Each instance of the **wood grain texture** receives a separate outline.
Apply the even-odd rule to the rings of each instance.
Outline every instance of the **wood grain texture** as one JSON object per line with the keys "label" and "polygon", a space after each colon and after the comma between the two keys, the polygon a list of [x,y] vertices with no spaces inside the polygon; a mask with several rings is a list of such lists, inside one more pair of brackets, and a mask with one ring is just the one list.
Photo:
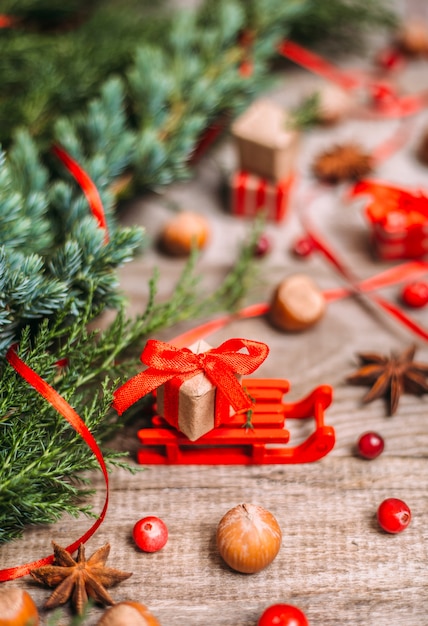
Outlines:
{"label": "wood grain texture", "polygon": [[[389,418],[382,399],[365,406],[360,403],[365,389],[346,385],[344,377],[356,368],[356,352],[372,350],[388,353],[417,341],[419,360],[428,361],[428,344],[418,340],[366,300],[349,298],[330,304],[326,315],[318,325],[301,334],[282,334],[261,318],[236,322],[209,337],[212,346],[237,335],[268,343],[270,355],[255,376],[288,378],[292,386],[286,400],[300,399],[321,383],[334,388],[334,402],[326,412],[326,423],[336,428],[337,445],[326,458],[308,465],[148,467],[135,475],[116,469],[111,476],[111,502],[106,519],[87,547],[88,555],[108,540],[111,544],[110,564],[134,575],[111,592],[115,600],[133,599],[147,604],[163,626],[256,626],[259,615],[269,605],[281,601],[298,605],[307,615],[311,626],[392,626],[428,626],[428,523],[428,397],[403,396],[397,415]],[[397,121],[348,120],[336,128],[315,129],[304,136],[298,168],[300,178],[287,220],[279,225],[269,224],[266,229],[274,244],[272,253],[260,262],[258,285],[251,295],[252,301],[267,301],[279,280],[295,272],[307,272],[324,289],[344,284],[333,268],[317,255],[301,261],[292,256],[291,244],[302,231],[297,217],[311,182],[310,165],[315,153],[335,141],[356,138],[368,148],[375,147],[395,130]],[[193,181],[169,187],[166,195],[185,208],[202,212],[212,224],[212,238],[199,263],[203,289],[213,290],[236,259],[236,250],[248,230],[248,224],[230,215],[220,193],[223,184],[222,169],[236,167],[236,154],[227,137],[197,168]],[[272,511],[283,529],[283,546],[272,566],[256,575],[241,575],[228,569],[217,554],[214,537],[217,524],[227,510],[240,502],[255,502]],[[343,202],[343,189],[331,189],[311,207],[311,217],[321,233],[362,279],[390,266],[375,259],[361,208]],[[159,298],[170,297],[183,263],[160,256],[154,246],[122,271],[121,280],[132,314],[143,310],[147,297],[147,281],[156,266],[160,268]],[[52,539],[65,546],[90,525],[89,519],[64,519],[52,527],[29,529],[22,540],[0,547],[1,567],[14,566],[50,553]],[[376,176],[398,183],[428,187],[428,170],[416,162],[413,152],[421,130],[428,124],[428,111],[411,121],[407,145],[380,166]],[[169,543],[159,553],[143,554],[132,542],[132,527],[138,519],[150,513],[162,517],[169,528]],[[122,213],[123,222],[143,224],[154,241],[170,212],[155,195],[133,200]],[[414,514],[410,527],[401,535],[391,536],[379,530],[374,513],[384,497],[404,498]],[[319,83],[319,79],[297,70],[281,79],[271,97],[290,107]],[[387,443],[383,455],[371,463],[356,457],[354,447],[359,435],[368,429],[380,431]],[[137,418],[112,443],[118,450],[129,450],[133,464],[138,445],[136,434],[142,422]],[[27,578],[8,583],[28,590],[41,608],[49,593]],[[402,78],[415,88],[426,82],[426,65],[415,63]],[[312,423],[287,423],[294,444],[311,433]],[[96,512],[101,509],[104,495],[102,478],[96,473],[90,477],[97,492],[93,500]],[[183,323],[156,336],[167,341],[192,325]],[[427,309],[411,312],[419,322],[428,325]],[[103,610],[94,607],[86,623],[94,626]],[[398,286],[385,289],[381,294],[397,302]],[[64,611],[64,624],[69,622],[69,610]]]}

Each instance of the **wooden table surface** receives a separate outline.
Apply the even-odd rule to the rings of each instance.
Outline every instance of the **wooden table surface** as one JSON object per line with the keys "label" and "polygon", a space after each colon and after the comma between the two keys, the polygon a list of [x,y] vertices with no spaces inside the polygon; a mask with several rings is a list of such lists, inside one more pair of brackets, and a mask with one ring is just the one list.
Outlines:
{"label": "wooden table surface", "polygon": [[[89,554],[107,541],[111,542],[110,564],[134,575],[111,592],[116,601],[131,599],[147,604],[163,626],[255,626],[263,609],[276,602],[297,604],[306,614],[311,625],[428,626],[428,569],[428,397],[403,396],[396,416],[388,417],[383,399],[364,406],[360,403],[365,389],[345,384],[345,376],[356,369],[358,351],[377,351],[387,354],[417,342],[419,359],[428,362],[428,346],[369,302],[350,297],[330,304],[321,323],[302,334],[286,334],[273,329],[263,317],[238,321],[208,337],[212,346],[237,335],[268,343],[270,355],[253,377],[287,378],[292,386],[286,401],[300,399],[321,383],[333,386],[334,399],[324,418],[336,431],[336,444],[331,454],[312,464],[250,466],[147,466],[137,475],[116,469],[111,476],[110,504],[106,520],[86,546]],[[317,254],[301,261],[291,254],[291,244],[302,232],[298,216],[312,183],[309,168],[315,154],[337,141],[354,139],[371,151],[395,132],[399,122],[349,119],[334,128],[314,129],[304,135],[297,167],[299,177],[285,222],[266,226],[273,243],[272,254],[260,261],[259,282],[249,298],[253,302],[269,300],[275,285],[286,276],[302,272],[311,276],[324,290],[344,284],[333,267]],[[166,196],[184,207],[207,215],[213,235],[199,262],[203,288],[210,292],[234,263],[237,247],[248,231],[249,223],[232,216],[220,193],[224,170],[234,170],[237,155],[228,137],[198,164],[193,181],[169,187]],[[274,563],[256,575],[243,575],[230,570],[217,555],[214,532],[225,511],[241,502],[254,502],[272,511],[283,530],[283,545]],[[343,188],[331,189],[320,194],[308,211],[318,231],[361,278],[371,276],[392,265],[375,259],[361,203],[345,203]],[[17,565],[50,553],[52,539],[61,545],[68,545],[90,525],[89,519],[71,520],[66,518],[54,526],[26,531],[23,539],[1,547],[1,567]],[[183,264],[158,255],[154,246],[122,271],[122,286],[129,296],[130,312],[142,311],[147,295],[147,280],[156,265],[161,269],[160,297],[169,297]],[[428,169],[417,162],[414,153],[421,130],[428,126],[428,114],[422,113],[409,122],[406,145],[379,166],[375,176],[399,184],[428,187]],[[161,517],[170,529],[166,548],[155,554],[140,553],[132,541],[132,527],[139,518],[151,514]],[[414,513],[410,527],[403,534],[391,535],[381,532],[374,517],[379,503],[386,497],[403,498]],[[144,224],[154,240],[170,212],[157,196],[136,199],[124,210],[123,221]],[[304,71],[287,71],[269,97],[290,107],[321,82]],[[365,461],[356,456],[354,446],[361,432],[377,430],[387,442],[384,453],[377,460]],[[427,64],[415,61],[398,79],[405,88],[427,84]],[[131,463],[135,463],[138,420],[127,427],[113,445],[131,453]],[[50,592],[25,578],[9,584],[28,589],[40,607]],[[293,444],[306,437],[314,424],[307,422],[289,425]],[[96,512],[101,509],[104,498],[103,479],[95,472],[92,484],[99,489],[93,500]],[[157,336],[167,341],[193,324],[183,324]],[[399,285],[394,285],[380,293],[397,303]],[[427,309],[409,313],[428,327]],[[103,611],[94,607],[86,623],[93,626]],[[71,621],[65,610],[63,624]]]}

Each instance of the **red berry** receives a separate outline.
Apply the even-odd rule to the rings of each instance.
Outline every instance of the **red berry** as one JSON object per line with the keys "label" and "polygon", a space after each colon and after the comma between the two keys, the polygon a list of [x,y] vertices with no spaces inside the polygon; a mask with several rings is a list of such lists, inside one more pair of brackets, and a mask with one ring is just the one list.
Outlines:
{"label": "red berry", "polygon": [[314,244],[313,240],[309,237],[303,237],[297,240],[296,240],[293,246],[293,251],[295,255],[302,257],[307,257],[313,252],[314,248]]}
{"label": "red berry", "polygon": [[415,308],[425,307],[428,303],[428,283],[421,281],[416,281],[406,285],[402,292],[402,299],[405,304],[410,307]]}
{"label": "red berry", "polygon": [[375,60],[378,66],[386,70],[393,70],[397,69],[404,64],[404,57],[401,51],[394,47],[388,47],[388,48],[381,50],[377,55]]}
{"label": "red berry", "polygon": [[302,611],[298,608],[292,605],[284,604],[277,604],[269,607],[265,610],[259,619],[258,626],[309,626],[308,620]]}
{"label": "red berry", "polygon": [[256,257],[262,257],[269,253],[271,249],[271,242],[269,238],[266,234],[262,234],[259,238],[256,244],[255,251],[254,253]]}
{"label": "red berry", "polygon": [[153,516],[147,516],[136,523],[133,529],[133,538],[137,546],[142,550],[146,552],[154,552],[160,550],[167,543],[168,537],[168,530],[166,525],[160,518]]}
{"label": "red berry", "polygon": [[389,533],[395,534],[401,532],[407,528],[411,520],[411,511],[405,502],[396,498],[388,498],[382,502],[378,508],[377,515],[378,522],[383,530]]}
{"label": "red berry", "polygon": [[361,435],[358,441],[357,447],[359,455],[363,458],[368,459],[373,459],[379,456],[383,452],[384,448],[384,441],[382,437],[375,432],[370,431],[365,433]]}

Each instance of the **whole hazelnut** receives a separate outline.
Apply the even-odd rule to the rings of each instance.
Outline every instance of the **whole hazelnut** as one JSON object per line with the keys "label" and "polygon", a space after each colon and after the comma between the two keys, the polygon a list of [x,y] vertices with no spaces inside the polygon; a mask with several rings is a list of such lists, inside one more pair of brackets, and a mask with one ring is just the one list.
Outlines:
{"label": "whole hazelnut", "polygon": [[132,601],[123,601],[110,608],[106,611],[96,625],[99,626],[161,626],[157,619],[152,615],[146,606],[140,603]]}
{"label": "whole hazelnut", "polygon": [[273,514],[256,504],[244,503],[234,507],[225,514],[218,524],[216,536],[217,547],[222,558],[231,568],[239,572],[247,574],[257,573],[266,567],[275,559],[281,546],[282,534],[279,524]]}
{"label": "whole hazelnut", "polygon": [[403,52],[413,56],[425,55],[428,54],[428,25],[424,21],[412,19],[404,23],[401,27],[397,35],[397,41],[398,45]]}
{"label": "whole hazelnut", "polygon": [[164,225],[160,235],[160,245],[162,250],[166,253],[173,256],[186,256],[190,254],[192,248],[203,249],[207,243],[210,232],[209,224],[206,218],[198,213],[187,211],[183,211],[178,213]]}
{"label": "whole hazelnut", "polygon": [[422,134],[419,144],[417,148],[417,156],[422,164],[428,165],[428,127]]}
{"label": "whole hazelnut", "polygon": [[37,608],[31,596],[24,590],[16,588],[2,588],[0,591],[0,622],[1,626],[38,626],[40,622]]}
{"label": "whole hazelnut", "polygon": [[278,329],[288,331],[302,331],[310,327],[319,321],[324,315],[326,308],[326,301],[322,292],[313,280],[309,277],[303,274],[297,274],[288,277],[281,282],[275,289],[268,314],[269,321]]}

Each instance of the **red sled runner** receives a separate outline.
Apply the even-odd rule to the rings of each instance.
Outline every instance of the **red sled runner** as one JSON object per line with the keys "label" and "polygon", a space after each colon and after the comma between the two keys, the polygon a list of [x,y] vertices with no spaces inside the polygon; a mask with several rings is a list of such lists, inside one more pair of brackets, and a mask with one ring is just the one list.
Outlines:
{"label": "red sled runner", "polygon": [[[152,417],[152,426],[138,431],[141,447],[138,451],[137,457],[139,464],[204,465],[212,465],[291,464],[312,462],[320,459],[331,451],[335,443],[335,433],[333,427],[324,424],[324,411],[332,403],[332,388],[327,385],[318,386],[305,398],[293,403],[284,403],[283,398],[290,388],[289,381],[278,379],[243,379],[242,384],[255,401],[250,427],[246,427],[246,413],[236,413],[225,425],[221,424],[195,441],[191,441],[182,433],[170,425],[160,416]],[[290,433],[286,427],[286,419],[306,419],[313,418],[315,422],[315,429],[305,441],[294,446],[287,445],[290,439]]]}

